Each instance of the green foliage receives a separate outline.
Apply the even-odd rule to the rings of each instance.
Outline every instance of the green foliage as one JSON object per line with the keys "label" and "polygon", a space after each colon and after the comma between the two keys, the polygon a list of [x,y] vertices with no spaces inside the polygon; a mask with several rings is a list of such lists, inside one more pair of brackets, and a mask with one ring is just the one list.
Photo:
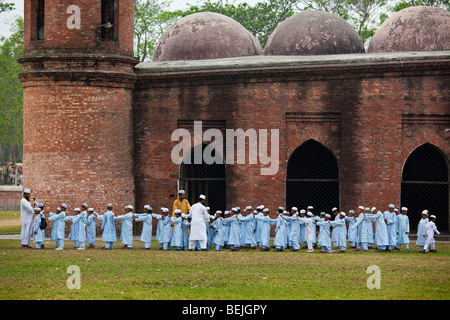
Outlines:
{"label": "green foliage", "polygon": [[10,3],[10,2],[5,3],[4,0],[0,0],[0,13],[8,11],[14,10],[14,3]]}
{"label": "green foliage", "polygon": [[276,28],[278,24],[298,11],[297,7],[299,0],[270,0],[258,2],[253,7],[245,3],[235,4],[227,0],[214,2],[210,0],[207,0],[199,6],[192,6],[181,14],[183,17],[198,12],[214,12],[222,14],[232,18],[242,25],[257,38],[263,49],[272,31]]}
{"label": "green foliage", "polygon": [[0,146],[9,145],[22,145],[23,141],[23,91],[21,83],[18,76],[23,70],[23,66],[16,61],[23,55],[23,20],[20,16],[15,21],[11,29],[12,33],[10,37],[6,39],[3,37],[0,38]]}
{"label": "green foliage", "polygon": [[392,7],[392,11],[397,12],[403,9],[413,6],[429,6],[445,8],[445,9],[450,10],[450,0],[413,0],[409,1],[405,0],[400,0],[402,1],[395,1],[394,5]]}
{"label": "green foliage", "polygon": [[304,5],[306,10],[319,10],[329,12],[337,15],[348,21],[353,26],[360,36],[364,44],[367,45],[377,29],[386,18],[387,1],[383,0],[331,0],[327,1],[321,0],[301,0],[300,2]]}
{"label": "green foliage", "polygon": [[135,54],[141,61],[150,60],[157,45],[159,40],[168,27],[176,21],[180,16],[182,11],[168,11],[167,9],[170,4],[170,2],[156,0],[135,0],[134,28],[135,46]]}

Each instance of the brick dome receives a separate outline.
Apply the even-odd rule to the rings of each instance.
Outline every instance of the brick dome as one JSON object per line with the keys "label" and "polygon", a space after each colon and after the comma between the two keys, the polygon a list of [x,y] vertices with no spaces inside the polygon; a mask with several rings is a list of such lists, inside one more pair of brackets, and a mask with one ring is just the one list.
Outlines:
{"label": "brick dome", "polygon": [[217,13],[204,12],[189,15],[181,19],[171,26],[164,34],[160,40],[154,52],[153,61],[195,60],[226,58],[243,56],[258,55],[262,55],[262,48],[254,36],[240,24],[231,18]]}
{"label": "brick dome", "polygon": [[266,55],[316,55],[339,54],[364,53],[364,47],[360,37],[350,24],[340,17],[333,14],[321,11],[305,11],[294,14],[278,25],[269,38],[264,53]]}
{"label": "brick dome", "polygon": [[450,50],[450,12],[444,9],[433,7],[419,6],[404,9],[396,13],[386,20],[376,32],[367,51],[372,53],[385,52],[424,51],[431,51]]}

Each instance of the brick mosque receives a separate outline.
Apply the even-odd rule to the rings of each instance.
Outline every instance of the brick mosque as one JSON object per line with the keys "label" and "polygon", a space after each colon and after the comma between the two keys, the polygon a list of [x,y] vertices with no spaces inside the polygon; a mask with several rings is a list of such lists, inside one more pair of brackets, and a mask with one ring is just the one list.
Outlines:
{"label": "brick mosque", "polygon": [[[151,62],[139,62],[133,55],[133,20],[134,0],[79,1],[75,7],[67,0],[25,0],[23,72],[20,76],[24,90],[24,186],[32,190],[32,196],[46,204],[46,211],[52,211],[63,202],[69,205],[68,213],[85,202],[102,214],[108,203],[113,203],[118,214],[125,205],[132,204],[139,213],[147,203],[157,212],[161,206],[171,208],[178,189],[185,189],[191,204],[201,192],[205,194],[212,211],[263,204],[275,213],[278,206],[303,208],[312,204],[317,211],[330,211],[333,206],[345,212],[360,205],[377,207],[384,211],[390,203],[409,208],[411,228],[415,229],[424,209],[437,216],[437,225],[440,231],[449,231],[450,88],[450,13],[443,9],[427,7],[411,7],[392,15],[376,32],[367,50],[355,30],[344,20],[330,13],[309,11],[298,13],[279,24],[270,37],[264,51],[255,38],[242,26],[230,18],[214,13],[199,13],[182,18],[168,29],[159,42]],[[201,121],[203,132],[214,127],[224,133],[230,129],[279,131],[279,170],[273,175],[261,175],[262,162],[250,163],[248,154],[255,141],[246,140],[246,163],[176,164],[171,159],[172,150],[179,141],[172,141],[172,133],[177,129],[184,129],[191,133],[193,148],[206,148],[209,142],[194,142],[194,121]]]}

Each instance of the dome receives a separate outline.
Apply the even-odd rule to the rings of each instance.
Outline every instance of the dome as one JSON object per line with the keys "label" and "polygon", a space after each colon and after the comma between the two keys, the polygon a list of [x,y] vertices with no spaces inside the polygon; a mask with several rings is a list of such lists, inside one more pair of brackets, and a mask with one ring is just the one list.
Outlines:
{"label": "dome", "polygon": [[429,51],[450,50],[450,15],[449,11],[440,8],[423,6],[417,6],[404,9],[394,14],[384,22],[376,32],[369,46],[368,51],[372,53],[385,52],[424,51]]}
{"label": "dome", "polygon": [[364,47],[361,39],[358,34],[350,24],[342,18],[336,15],[327,12],[319,11],[304,11],[295,14],[278,25],[269,38],[264,53],[266,55],[316,55],[339,54],[364,53]]}
{"label": "dome", "polygon": [[189,15],[181,19],[172,25],[164,34],[160,40],[154,52],[153,61],[193,60],[226,58],[243,56],[258,55],[262,55],[262,48],[254,36],[240,24],[231,18],[217,13],[204,12]]}

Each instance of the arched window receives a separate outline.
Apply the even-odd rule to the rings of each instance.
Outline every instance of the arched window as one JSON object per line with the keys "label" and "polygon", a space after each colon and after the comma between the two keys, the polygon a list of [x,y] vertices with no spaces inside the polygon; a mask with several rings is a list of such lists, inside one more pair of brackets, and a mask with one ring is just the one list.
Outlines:
{"label": "arched window", "polygon": [[115,33],[117,21],[116,16],[117,0],[101,0],[101,40],[110,41],[115,40]]}
{"label": "arched window", "polygon": [[437,216],[436,225],[439,231],[448,231],[449,203],[449,162],[446,156],[436,147],[427,143],[415,149],[408,157],[403,167],[401,189],[401,206],[408,207],[408,215],[411,229],[416,230],[421,217],[421,213],[425,208],[433,215]]}
{"label": "arched window", "polygon": [[[224,164],[205,164],[204,162],[201,164],[194,164],[194,149],[201,147],[203,152],[206,145],[203,144],[192,149],[184,158],[191,159],[190,164],[184,162],[180,166],[179,188],[185,190],[186,196],[190,204],[196,203],[199,195],[203,193],[206,197],[206,204],[204,205],[211,207],[211,215],[217,210],[226,211],[226,189],[225,166]],[[215,150],[213,150],[211,155],[214,157]]]}
{"label": "arched window", "polygon": [[314,140],[308,140],[296,149],[291,155],[288,161],[286,183],[286,206],[287,210],[294,206],[299,209],[305,209],[310,205],[314,206],[314,212],[326,212],[330,213],[333,207],[339,208],[340,203],[339,186],[339,169],[337,159],[331,151],[320,143]]}

